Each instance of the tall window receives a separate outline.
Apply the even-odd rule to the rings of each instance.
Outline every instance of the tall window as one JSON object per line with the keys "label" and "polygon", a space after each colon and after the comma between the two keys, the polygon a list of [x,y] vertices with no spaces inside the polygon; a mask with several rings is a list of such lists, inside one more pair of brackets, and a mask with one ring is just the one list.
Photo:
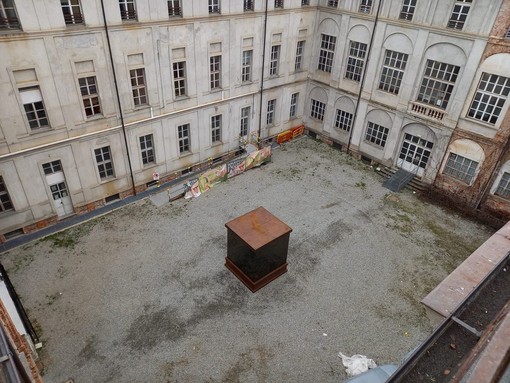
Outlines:
{"label": "tall window", "polygon": [[303,60],[303,56],[304,52],[305,42],[304,40],[301,40],[297,42],[296,52],[295,65],[295,71],[298,71],[302,69]]}
{"label": "tall window", "polygon": [[181,97],[186,96],[186,61],[182,61],[173,63],[173,71],[174,87],[174,91],[175,97]]}
{"label": "tall window", "polygon": [[443,171],[443,173],[449,175],[454,178],[458,179],[468,184],[470,184],[474,177],[476,170],[478,166],[478,162],[469,159],[461,156],[454,153],[450,153],[447,162]]}
{"label": "tall window", "polygon": [[426,66],[425,72],[417,99],[419,101],[425,103],[444,109],[446,108],[459,72],[461,67],[431,60],[428,60]]}
{"label": "tall window", "polygon": [[342,130],[349,132],[351,128],[353,119],[353,114],[344,111],[339,109],[337,109],[335,119],[335,127]]}
{"label": "tall window", "polygon": [[24,88],[19,90],[21,100],[23,104],[30,128],[34,130],[41,128],[49,127],[49,123],[39,87],[37,85],[36,87]]}
{"label": "tall window", "polygon": [[186,153],[190,151],[190,124],[185,124],[177,127],[178,133],[179,153],[181,154]]}
{"label": "tall window", "polygon": [[310,117],[323,121],[325,112],[326,104],[322,102],[312,99],[311,102],[311,106]]}
{"label": "tall window", "polygon": [[466,20],[471,6],[472,0],[457,0],[452,11],[447,27],[454,29],[462,30],[464,26]]}
{"label": "tall window", "polygon": [[145,73],[144,68],[134,69],[130,70],[130,74],[132,90],[133,98],[134,103],[135,107],[147,104],[147,100],[145,78]]}
{"label": "tall window", "polygon": [[79,24],[83,23],[83,19],[81,10],[80,1],[78,0],[60,0],[63,14],[64,18],[66,24]]}
{"label": "tall window", "polygon": [[13,210],[14,208],[2,176],[0,176],[0,212],[8,211],[9,210]]}
{"label": "tall window", "polygon": [[510,91],[510,79],[506,77],[485,73],[483,73],[476,93],[469,110],[468,115],[470,117],[487,122],[491,124],[495,124],[505,103]]}
{"label": "tall window", "polygon": [[211,116],[211,139],[212,143],[221,142],[221,133],[222,119],[222,115]]}
{"label": "tall window", "polygon": [[386,52],[385,59],[382,70],[381,77],[379,85],[379,89],[391,93],[398,94],[399,90],[402,80],[408,57],[408,55],[403,53],[387,50]]}
{"label": "tall window", "polygon": [[139,137],[142,160],[143,165],[146,165],[154,163],[155,161],[153,142],[153,136],[154,135],[151,134],[143,136]]}
{"label": "tall window", "polygon": [[216,55],[218,56],[211,56],[210,59],[210,84],[211,90],[217,89],[221,88],[221,55]]}
{"label": "tall window", "polygon": [[106,179],[112,177],[114,177],[114,173],[113,164],[111,156],[110,147],[106,145],[106,147],[99,148],[94,150],[97,165],[99,174],[101,179]]}
{"label": "tall window", "polygon": [[328,0],[327,5],[328,7],[332,7],[337,8],[338,6],[339,1],[337,0]]}
{"label": "tall window", "polygon": [[241,108],[240,132],[240,136],[244,137],[248,135],[249,131],[249,125],[250,119],[251,107],[250,106]]}
{"label": "tall window", "polygon": [[365,58],[367,49],[367,44],[361,43],[362,42],[351,41],[348,60],[346,73],[345,77],[354,81],[360,82],[365,62]]}
{"label": "tall window", "polygon": [[331,72],[334,57],[334,53],[336,42],[336,37],[324,34],[321,34],[321,47],[319,55],[318,70],[326,72]]}
{"label": "tall window", "polygon": [[267,125],[271,125],[274,124],[275,119],[276,99],[271,99],[273,100],[268,100],[267,104],[267,108],[266,121]]}
{"label": "tall window", "polygon": [[498,195],[504,198],[509,198],[510,196],[510,173],[506,172],[505,171],[502,177],[494,194]]}
{"label": "tall window", "polygon": [[290,108],[289,117],[291,118],[295,118],[297,115],[297,108],[299,96],[299,93],[294,93],[291,95]]}
{"label": "tall window", "polygon": [[370,13],[372,9],[372,0],[360,0],[359,7],[359,12],[364,13]]}
{"label": "tall window", "polygon": [[97,78],[94,76],[78,78],[83,103],[85,111],[87,117],[90,117],[101,114],[101,110],[97,88],[96,79]]}
{"label": "tall window", "polygon": [[411,21],[413,17],[415,11],[416,5],[416,1],[418,0],[403,0],[402,5],[401,11],[399,17],[399,19],[404,20]]}
{"label": "tall window", "polygon": [[122,20],[136,20],[137,17],[135,5],[135,1],[133,0],[119,0],[119,4],[121,16]]}
{"label": "tall window", "polygon": [[274,8],[284,8],[284,0],[275,0],[274,3]]}
{"label": "tall window", "polygon": [[181,0],[168,0],[168,13],[170,17],[177,16],[182,16],[182,11]]}
{"label": "tall window", "polygon": [[220,0],[208,0],[208,4],[209,14],[218,13],[220,13]]}
{"label": "tall window", "polygon": [[389,131],[389,129],[369,121],[367,125],[366,135],[365,136],[365,140],[370,142],[380,147],[384,147],[386,142]]}
{"label": "tall window", "polygon": [[246,50],[242,52],[241,81],[244,82],[248,82],[252,80],[252,68],[253,54],[253,50]]}
{"label": "tall window", "polygon": [[281,46],[279,45],[273,45],[271,48],[270,64],[269,73],[270,76],[274,76],[278,75],[279,64],[280,50]]}
{"label": "tall window", "polygon": [[246,12],[249,11],[253,11],[254,9],[254,0],[244,0],[243,10]]}
{"label": "tall window", "polygon": [[20,25],[14,3],[14,0],[0,0],[0,30],[5,29],[19,29]]}

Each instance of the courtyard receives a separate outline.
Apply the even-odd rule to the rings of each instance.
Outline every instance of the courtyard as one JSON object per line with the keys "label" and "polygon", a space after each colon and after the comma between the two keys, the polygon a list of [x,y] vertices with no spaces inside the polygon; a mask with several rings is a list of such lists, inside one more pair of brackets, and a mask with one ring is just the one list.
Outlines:
{"label": "courtyard", "polygon": [[[71,378],[77,383],[86,382],[340,382],[347,377],[337,353],[366,355],[380,364],[397,363],[432,332],[420,300],[495,231],[432,204],[407,191],[396,195],[384,188],[377,170],[314,139],[303,137],[274,150],[271,162],[224,182],[194,200],[181,199],[157,206],[147,198],[65,231],[4,253],[0,257],[32,320],[36,323],[43,346],[40,354],[46,383],[62,383]],[[261,205],[292,228],[287,273],[254,294],[225,268],[226,244],[226,222]]]}

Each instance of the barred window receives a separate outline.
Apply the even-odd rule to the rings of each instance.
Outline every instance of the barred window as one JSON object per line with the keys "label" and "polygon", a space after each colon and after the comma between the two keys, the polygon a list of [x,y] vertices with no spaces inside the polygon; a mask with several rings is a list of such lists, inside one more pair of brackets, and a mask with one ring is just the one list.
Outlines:
{"label": "barred window", "polygon": [[0,176],[0,212],[2,212],[15,209],[14,208],[14,207],[11,200],[4,181],[2,176]]}
{"label": "barred window", "polygon": [[369,121],[367,125],[366,135],[365,136],[365,140],[374,144],[381,147],[384,147],[386,142],[389,131],[389,129],[380,125],[374,123]]}
{"label": "barred window", "polygon": [[19,90],[20,97],[26,114],[29,125],[32,130],[42,128],[49,127],[49,123],[46,112],[44,104],[42,99],[42,95],[38,86],[35,87],[25,88]]}
{"label": "barred window", "polygon": [[20,24],[16,10],[14,0],[0,0],[0,30],[7,29],[20,29]]}
{"label": "barred window", "polygon": [[145,72],[144,68],[134,69],[130,70],[131,83],[132,89],[133,99],[135,107],[147,104],[147,99],[145,79]]}
{"label": "barred window", "polygon": [[222,115],[211,116],[211,139],[212,143],[221,142],[221,135],[222,119]]}
{"label": "barred window", "polygon": [[388,92],[395,94],[398,94],[404,73],[408,57],[408,55],[403,53],[387,50],[386,52],[385,59],[382,70],[381,77],[379,85],[379,89]]}
{"label": "barred window", "polygon": [[295,118],[297,115],[297,106],[299,97],[299,93],[294,93],[291,95],[290,108],[289,117],[291,118]]}
{"label": "barred window", "polygon": [[310,117],[323,121],[326,107],[326,104],[322,102],[312,99],[311,102],[311,106]]}
{"label": "barred window", "polygon": [[278,75],[280,51],[281,46],[279,45],[275,45],[271,47],[271,52],[270,61],[269,74],[270,76],[274,76]]}
{"label": "barred window", "polygon": [[462,30],[464,26],[466,20],[471,6],[472,0],[457,0],[452,11],[447,27],[454,29]]}
{"label": "barred window", "polygon": [[443,63],[431,60],[427,60],[425,72],[417,99],[418,101],[432,105],[442,109],[447,107],[451,94],[460,70],[459,66]]}
{"label": "barred window", "polygon": [[135,1],[133,0],[119,0],[119,4],[120,12],[122,20],[136,20],[137,17],[135,5]]}
{"label": "barred window", "polygon": [[63,14],[64,18],[66,24],[70,25],[83,23],[83,19],[81,9],[80,0],[60,0]]}
{"label": "barred window", "polygon": [[110,146],[99,148],[94,150],[97,165],[99,174],[101,179],[106,179],[112,177],[114,177],[114,173],[113,164],[110,151]]}
{"label": "barred window", "polygon": [[318,66],[318,70],[330,73],[332,69],[335,48],[336,42],[336,37],[324,34],[321,34],[321,46],[319,56]]}
{"label": "barred window", "polygon": [[153,143],[153,136],[154,135],[151,134],[143,136],[139,137],[142,160],[143,165],[147,165],[155,162],[154,150]]}
{"label": "barred window", "polygon": [[220,0],[209,0],[208,3],[209,14],[216,13],[220,13]]}
{"label": "barred window", "polygon": [[403,20],[412,21],[416,6],[416,1],[418,0],[403,0],[402,5],[401,11],[399,17],[399,19]]}
{"label": "barred window", "polygon": [[247,11],[253,11],[254,9],[254,0],[244,0],[243,10],[246,12]]}
{"label": "barred window", "polygon": [[443,173],[469,184],[471,183],[473,179],[478,166],[478,162],[469,159],[461,156],[454,153],[450,153],[447,162],[443,171]]}
{"label": "barred window", "polygon": [[347,112],[339,109],[338,108],[336,112],[335,123],[335,127],[344,131],[349,132],[351,128],[353,119],[353,114]]}
{"label": "barred window", "polygon": [[503,176],[502,176],[497,188],[494,194],[495,194],[504,198],[509,198],[510,196],[510,173],[506,172],[504,172]]}
{"label": "barred window", "polygon": [[241,108],[240,132],[240,136],[244,137],[248,135],[249,131],[249,125],[250,119],[251,107],[250,106]]}
{"label": "barred window", "polygon": [[361,43],[362,42],[351,41],[347,66],[346,73],[345,77],[354,81],[359,82],[361,78],[365,62],[365,57],[367,49],[367,44]]}
{"label": "barred window", "polygon": [[337,0],[328,0],[327,6],[330,7],[332,7],[337,8],[338,6],[339,1]]}
{"label": "barred window", "polygon": [[253,54],[253,50],[246,50],[242,52],[241,78],[242,83],[243,82],[247,82],[252,81],[252,68]]}
{"label": "barred window", "polygon": [[303,58],[305,43],[305,41],[303,40],[297,42],[296,52],[295,63],[295,71],[298,71],[302,69]]}
{"label": "barred window", "polygon": [[186,61],[182,61],[173,63],[174,90],[175,97],[181,97],[186,96]]}
{"label": "barred window", "polygon": [[276,99],[271,99],[273,100],[268,100],[267,107],[266,121],[267,125],[270,125],[274,124],[275,119]]}
{"label": "barred window", "polygon": [[370,13],[372,9],[372,0],[360,0],[359,7],[359,12],[362,13]]}
{"label": "barred window", "polygon": [[179,153],[181,154],[186,153],[190,151],[190,124],[186,124],[178,126],[177,127],[178,133]]}
{"label": "barred window", "polygon": [[210,59],[210,84],[211,90],[217,89],[221,88],[221,55],[216,55],[218,56],[211,56]]}
{"label": "barred window", "polygon": [[495,124],[502,110],[510,91],[510,79],[506,77],[496,75],[487,73],[482,73],[478,89],[471,104],[468,115],[470,117],[487,122],[491,124]]}
{"label": "barred window", "polygon": [[97,88],[95,75],[78,79],[83,103],[86,115],[88,117],[96,116],[101,114],[101,110]]}
{"label": "barred window", "polygon": [[182,11],[181,0],[168,0],[168,11],[169,17],[180,16],[182,16]]}

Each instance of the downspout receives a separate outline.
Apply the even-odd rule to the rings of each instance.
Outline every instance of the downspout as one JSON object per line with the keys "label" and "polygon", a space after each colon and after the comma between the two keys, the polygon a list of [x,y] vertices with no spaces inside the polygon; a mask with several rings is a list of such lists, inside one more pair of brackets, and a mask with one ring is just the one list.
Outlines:
{"label": "downspout", "polygon": [[355,125],[358,113],[359,106],[365,81],[369,63],[370,59],[371,52],[376,29],[378,22],[380,11],[383,0],[379,0],[375,18],[374,25],[369,44],[367,55],[367,60],[365,64],[360,85],[360,89],[358,95],[354,113],[348,141],[347,146],[346,152],[349,153],[349,151],[352,139],[353,132]]}
{"label": "downspout", "polygon": [[265,5],[264,27],[264,31],[263,35],[264,39],[263,44],[262,65],[261,74],[260,99],[259,112],[259,119],[258,136],[259,142],[261,138],[262,114],[263,100],[264,78],[265,59],[266,53],[266,46],[268,13],[268,0],[266,0]]}
{"label": "downspout", "polygon": [[120,121],[126,148],[128,163],[132,185],[133,193],[134,195],[138,194],[136,192],[134,177],[129,150],[125,124],[124,121],[122,109],[119,92],[116,74],[112,51],[110,42],[109,33],[105,11],[104,4],[104,0],[101,0],[101,6],[104,23],[108,49],[112,67],[112,71],[114,83],[117,102],[119,110]]}

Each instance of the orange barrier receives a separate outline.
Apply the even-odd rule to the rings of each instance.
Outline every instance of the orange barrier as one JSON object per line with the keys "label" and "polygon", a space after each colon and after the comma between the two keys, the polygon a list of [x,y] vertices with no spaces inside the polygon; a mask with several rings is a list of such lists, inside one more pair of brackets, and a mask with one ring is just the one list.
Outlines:
{"label": "orange barrier", "polygon": [[300,126],[291,128],[290,130],[292,133],[292,137],[293,139],[297,137],[298,136],[302,135],[304,132],[304,125],[302,125]]}
{"label": "orange barrier", "polygon": [[277,135],[277,143],[280,144],[284,142],[289,141],[293,138],[293,134],[291,130],[287,130]]}

